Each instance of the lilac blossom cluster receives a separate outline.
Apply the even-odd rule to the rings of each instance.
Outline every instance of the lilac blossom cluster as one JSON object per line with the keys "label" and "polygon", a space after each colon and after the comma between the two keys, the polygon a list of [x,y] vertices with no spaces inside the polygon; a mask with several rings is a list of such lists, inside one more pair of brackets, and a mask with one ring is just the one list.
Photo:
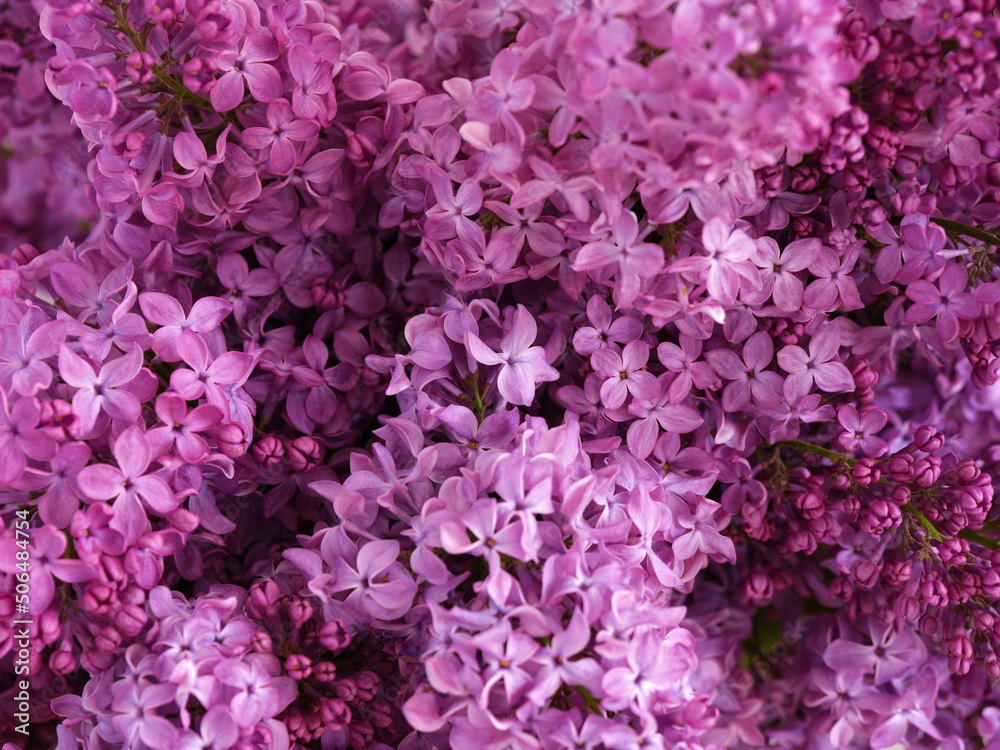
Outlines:
{"label": "lilac blossom cluster", "polygon": [[[929,747],[1000,747],[1000,510],[993,510],[994,478],[1000,476],[1000,235],[1000,17],[995,0],[433,0],[12,0],[0,7],[0,622],[0,730],[8,750],[467,750]],[[29,558],[31,736],[13,731],[15,594]],[[32,512],[30,543],[15,534],[15,517]]]}

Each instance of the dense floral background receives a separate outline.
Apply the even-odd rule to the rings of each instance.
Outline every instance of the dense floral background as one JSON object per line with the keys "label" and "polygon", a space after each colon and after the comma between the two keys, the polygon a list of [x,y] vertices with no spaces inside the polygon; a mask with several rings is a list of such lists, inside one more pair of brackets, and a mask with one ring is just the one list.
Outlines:
{"label": "dense floral background", "polygon": [[[1000,11],[996,0],[204,0],[1,0],[0,5],[0,740],[5,750],[639,750],[749,747],[1000,749],[1000,514],[991,503],[1000,469],[1000,109]],[[30,682],[30,723],[17,718],[22,679]]]}

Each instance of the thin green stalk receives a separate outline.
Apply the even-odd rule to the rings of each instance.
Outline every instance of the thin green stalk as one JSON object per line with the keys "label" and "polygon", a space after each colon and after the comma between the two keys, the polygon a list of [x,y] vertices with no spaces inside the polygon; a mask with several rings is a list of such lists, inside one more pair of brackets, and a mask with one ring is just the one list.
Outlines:
{"label": "thin green stalk", "polygon": [[973,237],[996,247],[1000,247],[1000,238],[988,231],[957,222],[939,218],[933,217],[930,220],[944,229],[948,232]]}

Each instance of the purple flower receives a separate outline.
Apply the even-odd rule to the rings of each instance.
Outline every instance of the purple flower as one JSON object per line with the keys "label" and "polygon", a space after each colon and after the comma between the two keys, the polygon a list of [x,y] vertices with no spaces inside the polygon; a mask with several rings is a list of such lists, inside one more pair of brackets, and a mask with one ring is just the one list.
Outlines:
{"label": "purple flower", "polygon": [[52,381],[52,372],[45,360],[58,354],[65,339],[66,323],[62,321],[43,322],[45,318],[34,313],[37,308],[29,308],[19,326],[8,324],[0,325],[0,387],[9,393],[11,388],[21,396],[33,396],[40,391],[48,388]]}
{"label": "purple flower", "polygon": [[235,694],[229,701],[231,716],[242,729],[251,730],[263,720],[279,714],[295,696],[297,692],[294,680],[289,677],[272,676],[256,659],[229,658],[214,666],[213,673],[220,683],[234,689]]}
{"label": "purple flower", "polygon": [[662,270],[664,261],[663,249],[659,245],[639,241],[639,227],[637,218],[632,211],[622,211],[612,224],[610,240],[591,242],[580,248],[573,262],[573,271],[590,271],[593,278],[601,283],[605,283],[614,275],[617,279],[616,294],[618,310],[632,305],[639,293],[642,280],[654,277]]}
{"label": "purple flower", "polygon": [[821,243],[815,239],[802,239],[791,242],[781,251],[777,243],[769,237],[763,237],[757,240],[757,253],[753,261],[759,269],[762,286],[759,291],[744,290],[740,297],[748,303],[761,304],[771,297],[776,307],[785,312],[793,312],[801,308],[803,296],[803,283],[797,274],[807,268],[814,262],[822,247]]}
{"label": "purple flower", "polygon": [[749,337],[743,347],[743,361],[730,349],[718,349],[707,352],[704,356],[718,375],[731,381],[724,390],[722,400],[723,408],[728,412],[736,412],[744,409],[752,402],[766,406],[778,403],[782,398],[783,381],[780,375],[765,370],[775,356],[772,338],[768,333],[761,331]]}
{"label": "purple flower", "polygon": [[281,94],[282,85],[280,76],[275,68],[267,63],[279,58],[279,46],[275,39],[260,33],[254,33],[247,36],[239,53],[233,52],[224,52],[217,58],[219,69],[225,72],[212,89],[210,95],[212,106],[219,112],[226,112],[235,108],[242,102],[244,95],[244,81],[249,88],[251,93],[258,101],[267,103],[277,99]]}
{"label": "purple flower", "polygon": [[137,346],[124,355],[103,365],[99,373],[67,346],[62,345],[59,356],[59,373],[66,383],[77,388],[72,400],[74,412],[80,420],[80,434],[85,435],[93,429],[102,410],[113,418],[129,423],[134,422],[140,414],[141,407],[137,398],[124,388],[138,376],[143,363],[141,350]]}
{"label": "purple flower", "polygon": [[904,622],[889,624],[882,623],[875,616],[868,616],[865,630],[871,641],[871,645],[859,643],[843,638],[833,640],[823,653],[823,659],[827,666],[836,671],[859,670],[865,672],[873,672],[876,686],[901,677],[922,664],[927,657],[927,650],[921,638]]}
{"label": "purple flower", "polygon": [[[27,567],[28,578],[27,585],[30,592],[29,614],[37,616],[46,611],[56,594],[54,577],[72,584],[91,580],[96,577],[94,569],[83,560],[63,559],[67,546],[66,534],[47,525],[39,528],[33,533],[28,549],[30,563]],[[18,566],[17,553],[22,547],[12,534],[0,538],[0,570],[9,575],[24,571]]]}
{"label": "purple flower", "polygon": [[789,374],[784,385],[784,394],[789,403],[794,405],[808,395],[814,383],[820,389],[828,393],[835,393],[851,391],[855,388],[854,380],[849,370],[837,359],[841,337],[839,325],[835,323],[829,323],[818,329],[809,341],[809,353],[797,346],[786,346],[777,355],[778,365]]}
{"label": "purple flower", "polygon": [[671,272],[703,274],[710,295],[723,304],[732,304],[736,299],[742,280],[749,289],[759,289],[761,284],[758,270],[750,260],[757,251],[757,245],[742,228],[735,228],[724,219],[716,217],[707,221],[702,229],[702,245],[707,254],[692,256],[674,261],[670,266]]}
{"label": "purple flower", "polygon": [[620,355],[610,349],[598,349],[591,356],[592,367],[605,378],[600,391],[602,401],[607,408],[616,409],[622,406],[628,394],[642,401],[653,401],[659,394],[659,384],[655,376],[645,370],[649,355],[649,349],[646,343],[640,340],[627,343]]}
{"label": "purple flower", "polygon": [[161,477],[146,473],[152,458],[147,437],[139,426],[132,426],[125,430],[115,442],[112,451],[118,466],[106,464],[94,464],[81,469],[77,481],[81,492],[92,500],[115,500],[113,506],[115,517],[110,526],[124,535],[127,542],[132,543],[142,535],[148,526],[145,505],[161,516],[177,508],[179,503],[171,489]]}
{"label": "purple flower", "polygon": [[978,315],[981,308],[979,303],[967,292],[968,276],[966,269],[958,263],[951,263],[946,266],[939,278],[937,288],[932,282],[922,279],[915,281],[907,286],[905,295],[916,303],[906,310],[905,321],[912,324],[923,323],[935,317],[938,335],[944,343],[949,343],[958,337],[959,319],[968,320]]}
{"label": "purple flower", "polygon": [[860,417],[856,408],[850,404],[840,407],[837,414],[838,420],[845,431],[838,439],[841,445],[849,452],[860,450],[870,457],[878,457],[884,454],[888,449],[886,441],[876,435],[885,425],[887,421],[887,413],[876,407],[868,408]]}
{"label": "purple flower", "polygon": [[152,455],[161,456],[176,448],[178,455],[187,463],[199,463],[209,459],[210,449],[207,441],[195,433],[207,431],[222,421],[223,414],[219,408],[206,404],[197,406],[188,414],[186,401],[176,394],[167,392],[160,395],[156,400],[155,411],[164,425],[152,428],[146,436]]}
{"label": "purple flower", "polygon": [[248,147],[262,150],[268,149],[266,158],[273,171],[279,174],[288,174],[298,161],[298,154],[294,144],[306,142],[318,135],[320,126],[314,122],[296,119],[291,106],[285,99],[276,99],[268,105],[266,116],[267,127],[252,127],[242,131],[241,140]]}
{"label": "purple flower", "polygon": [[52,458],[56,452],[56,442],[37,427],[40,415],[39,401],[33,397],[23,397],[10,406],[7,395],[0,388],[0,483],[8,485],[15,483],[24,474],[27,464],[27,458],[42,461]]}
{"label": "purple flower", "polygon": [[560,374],[546,362],[543,347],[532,346],[537,335],[537,326],[531,313],[521,304],[515,310],[507,309],[504,327],[504,333],[499,343],[500,353],[496,353],[475,334],[467,331],[465,341],[469,352],[480,364],[501,366],[496,382],[500,395],[510,403],[527,406],[533,401],[536,386],[541,383],[557,380]]}

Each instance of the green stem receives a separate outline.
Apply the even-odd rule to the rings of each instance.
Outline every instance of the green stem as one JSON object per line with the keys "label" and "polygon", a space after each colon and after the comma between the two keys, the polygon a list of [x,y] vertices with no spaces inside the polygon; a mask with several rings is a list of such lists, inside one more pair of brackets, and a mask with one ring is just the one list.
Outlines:
{"label": "green stem", "polygon": [[928,535],[937,541],[944,541],[944,537],[940,533],[926,517],[918,510],[909,504],[902,507],[916,519],[924,529]]}
{"label": "green stem", "polygon": [[582,697],[587,707],[593,712],[599,716],[604,717],[604,714],[599,704],[587,688],[581,685],[575,685],[576,689]]}
{"label": "green stem", "polygon": [[825,457],[835,463],[839,463],[851,468],[857,464],[857,460],[848,457],[843,454],[809,443],[797,440],[788,440],[774,444],[779,447],[787,447],[808,452]]}
{"label": "green stem", "polygon": [[1000,238],[993,234],[984,230],[961,223],[939,218],[933,217],[930,220],[944,229],[949,232],[970,237],[973,237],[996,247],[1000,247]]}

